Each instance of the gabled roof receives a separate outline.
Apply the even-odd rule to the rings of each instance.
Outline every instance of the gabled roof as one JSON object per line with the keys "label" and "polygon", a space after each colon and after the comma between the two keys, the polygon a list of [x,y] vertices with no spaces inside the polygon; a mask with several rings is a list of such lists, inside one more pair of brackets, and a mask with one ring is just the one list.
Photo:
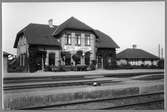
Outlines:
{"label": "gabled roof", "polygon": [[95,32],[99,37],[99,39],[97,43],[96,42],[96,47],[99,48],[119,48],[119,46],[113,41],[111,37],[110,37],[104,33],[98,30],[94,30]]}
{"label": "gabled roof", "polygon": [[62,31],[65,29],[75,29],[80,30],[93,31],[93,28],[92,28],[79,20],[73,17],[70,18],[63,23],[59,25],[57,29],[54,31],[52,35],[56,36],[57,35]]}
{"label": "gabled roof", "polygon": [[117,59],[158,59],[160,58],[148,52],[141,49],[132,48],[128,48],[126,49],[121,52],[117,54]]}
{"label": "gabled roof", "polygon": [[57,26],[55,26],[52,28],[51,29],[48,25],[40,24],[34,24],[32,23],[30,24],[24,28],[17,34],[16,39],[14,44],[14,48],[18,47],[17,46],[18,41],[19,39],[19,35],[24,34],[26,37],[28,43],[32,45],[47,45],[54,46],[58,46],[61,44],[56,40],[58,39],[52,38],[51,34],[56,30]]}
{"label": "gabled roof", "polygon": [[60,25],[59,26],[55,26],[52,28],[49,27],[49,25],[40,24],[36,24],[32,23],[28,25],[20,31],[17,34],[16,39],[14,44],[14,48],[17,48],[17,44],[19,39],[19,36],[22,34],[24,34],[27,40],[28,44],[33,45],[43,45],[56,46],[60,46],[60,44],[54,36],[59,34],[60,33],[64,30],[70,28],[68,29],[78,30],[91,31],[97,36],[99,41],[98,40],[96,48],[119,48],[119,47],[109,36],[102,32],[98,30],[95,30],[84,23],[73,17],[72,17]]}

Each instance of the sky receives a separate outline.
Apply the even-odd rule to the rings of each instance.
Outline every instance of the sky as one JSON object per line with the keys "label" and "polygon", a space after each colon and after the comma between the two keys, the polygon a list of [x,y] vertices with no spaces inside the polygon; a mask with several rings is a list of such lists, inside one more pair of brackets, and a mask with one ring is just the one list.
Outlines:
{"label": "sky", "polygon": [[157,56],[158,56],[158,44],[160,44],[161,48],[165,49],[165,2],[161,1],[162,2],[67,2],[39,3],[2,3],[2,47],[3,51],[6,51],[13,54],[16,54],[16,49],[13,47],[16,35],[19,31],[30,23],[48,24],[48,19],[53,19],[53,25],[59,25],[65,21],[72,16],[78,19],[93,28],[101,31],[105,33],[111,37],[120,47],[116,52],[118,53],[123,50],[127,48],[131,48],[132,44],[136,44],[137,48],[145,50]]}

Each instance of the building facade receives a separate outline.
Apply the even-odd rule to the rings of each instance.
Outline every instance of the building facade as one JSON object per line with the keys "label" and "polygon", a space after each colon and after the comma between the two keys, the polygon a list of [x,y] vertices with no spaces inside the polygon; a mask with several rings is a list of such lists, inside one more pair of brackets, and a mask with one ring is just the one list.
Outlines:
{"label": "building facade", "polygon": [[[46,66],[75,65],[90,65],[92,61],[92,60],[96,60],[98,64],[97,63],[97,68],[106,68],[111,65],[113,68],[116,63],[116,56],[115,49],[120,47],[109,37],[109,36],[98,30],[96,30],[90,27],[84,23],[73,17],[72,17],[60,25],[56,26],[52,24],[52,20],[49,20],[49,25],[37,24],[30,24],[17,33],[16,39],[15,41],[14,48],[17,48],[17,57],[19,61],[21,66],[25,68],[25,71],[29,71],[31,72],[39,70],[43,70]],[[35,68],[37,69],[32,69]]]}

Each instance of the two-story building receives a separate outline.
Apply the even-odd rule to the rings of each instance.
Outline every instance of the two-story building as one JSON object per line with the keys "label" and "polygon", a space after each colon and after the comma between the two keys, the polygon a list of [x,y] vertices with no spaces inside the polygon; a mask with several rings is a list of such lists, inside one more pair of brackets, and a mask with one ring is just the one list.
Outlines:
{"label": "two-story building", "polygon": [[[90,64],[92,60],[97,60],[98,64],[98,68],[103,68],[114,67],[116,63],[116,48],[120,48],[119,47],[109,36],[98,30],[96,30],[92,28],[84,23],[73,17],[72,17],[68,19],[68,20],[61,24],[57,26],[53,25],[53,21],[50,19],[49,21],[49,25],[37,24],[30,24],[17,33],[16,39],[14,44],[14,48],[17,48],[17,56],[20,64],[18,65],[25,68],[25,71],[29,71],[31,72],[44,69],[45,66],[53,65],[55,66],[59,66],[60,64],[67,65],[74,65],[79,64],[84,65],[84,64],[88,65]],[[81,52],[81,56],[78,58],[76,54],[80,54],[78,53]]]}

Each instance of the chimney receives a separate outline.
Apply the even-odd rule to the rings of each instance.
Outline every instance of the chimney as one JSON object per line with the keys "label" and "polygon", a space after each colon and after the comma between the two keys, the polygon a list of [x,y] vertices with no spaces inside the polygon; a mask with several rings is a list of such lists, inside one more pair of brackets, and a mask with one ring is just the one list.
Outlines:
{"label": "chimney", "polygon": [[53,19],[49,19],[48,22],[50,28],[51,28],[55,27],[53,25]]}
{"label": "chimney", "polygon": [[158,46],[158,56],[160,59],[160,43]]}
{"label": "chimney", "polygon": [[135,44],[133,44],[132,47],[134,49],[138,46]]}

